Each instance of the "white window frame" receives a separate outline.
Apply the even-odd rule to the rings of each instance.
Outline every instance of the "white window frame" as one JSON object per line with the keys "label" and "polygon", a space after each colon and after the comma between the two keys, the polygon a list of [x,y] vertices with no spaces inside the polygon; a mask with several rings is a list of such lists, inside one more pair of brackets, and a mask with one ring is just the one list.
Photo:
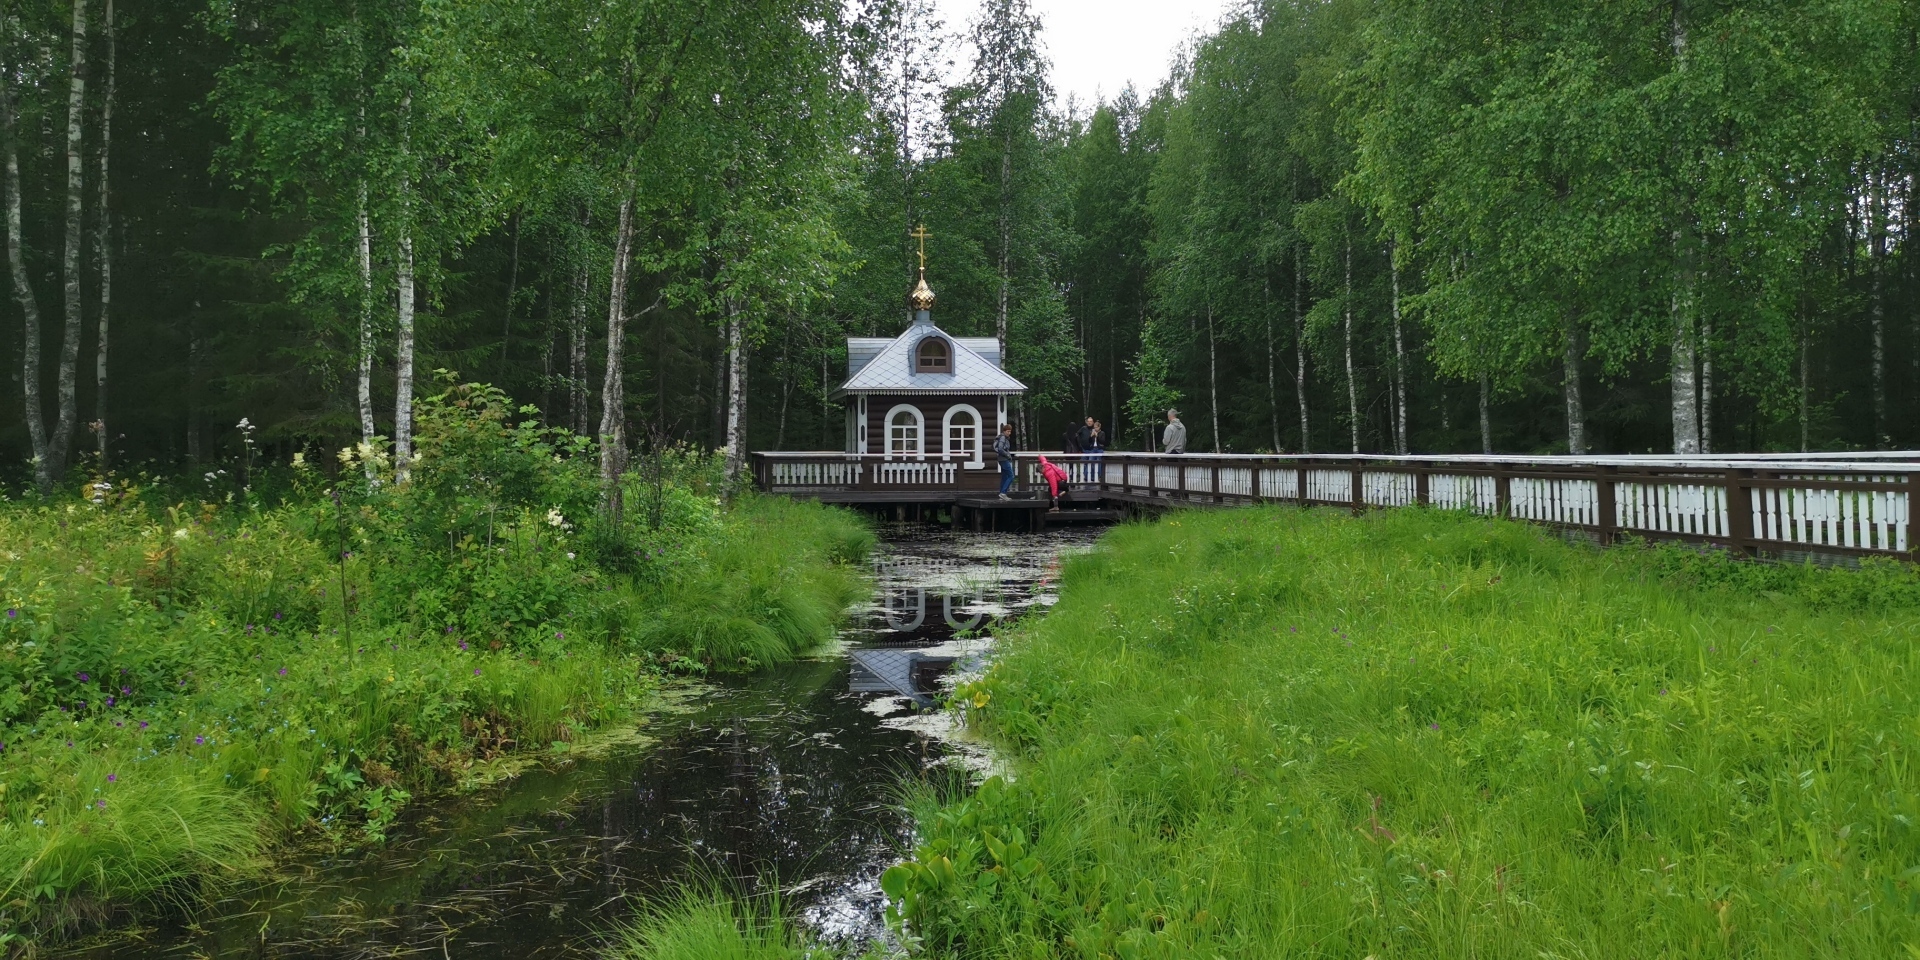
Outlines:
{"label": "white window frame", "polygon": [[[924,416],[916,405],[903,403],[889,409],[883,421],[883,451],[889,459],[899,458],[924,460],[926,455],[926,441]],[[914,421],[915,437],[915,452],[911,454],[895,453],[893,440],[894,418],[901,412],[910,413]]]}
{"label": "white window frame", "polygon": [[963,462],[970,468],[979,468],[983,463],[983,450],[987,427],[985,419],[977,408],[969,404],[961,403],[950,406],[943,416],[942,429],[942,450],[944,455],[951,459],[954,449],[953,444],[954,414],[963,412],[972,415],[974,434],[971,457]]}

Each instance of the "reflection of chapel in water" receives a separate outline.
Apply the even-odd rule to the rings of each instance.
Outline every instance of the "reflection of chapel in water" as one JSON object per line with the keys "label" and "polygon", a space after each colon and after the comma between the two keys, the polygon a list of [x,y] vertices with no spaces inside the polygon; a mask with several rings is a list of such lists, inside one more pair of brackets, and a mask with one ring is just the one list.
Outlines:
{"label": "reflection of chapel in water", "polygon": [[1001,423],[1008,422],[1008,399],[1024,394],[1025,386],[1004,371],[997,339],[954,337],[933,324],[930,314],[936,299],[925,278],[924,229],[914,232],[922,241],[920,277],[908,300],[911,310],[908,329],[894,338],[848,337],[848,376],[833,396],[846,403],[846,453],[883,455],[899,465],[888,465],[887,472],[941,473],[938,482],[985,490],[998,488],[995,468],[987,454]]}

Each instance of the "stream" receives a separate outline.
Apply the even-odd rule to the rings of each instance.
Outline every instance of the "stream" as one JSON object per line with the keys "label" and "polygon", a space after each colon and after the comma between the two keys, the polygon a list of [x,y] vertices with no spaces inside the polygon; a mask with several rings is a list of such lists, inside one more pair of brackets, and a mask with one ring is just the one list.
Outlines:
{"label": "stream", "polygon": [[993,759],[954,730],[937,699],[954,674],[976,669],[991,648],[991,628],[1052,601],[1059,557],[1091,543],[1096,531],[1060,530],[1037,535],[954,533],[918,526],[892,526],[873,560],[875,594],[833,644],[807,659],[748,675],[711,680],[689,695],[684,706],[647,718],[637,739],[593,759],[535,765],[503,784],[413,811],[388,844],[367,854],[294,856],[268,883],[252,885],[180,919],[58,955],[93,960],[169,957],[354,958],[366,957],[583,958],[595,956],[607,931],[682,882],[720,879],[754,893],[778,887],[786,909],[823,941],[852,945],[886,938],[878,877],[911,844],[912,824],[899,803],[904,783],[988,768]]}

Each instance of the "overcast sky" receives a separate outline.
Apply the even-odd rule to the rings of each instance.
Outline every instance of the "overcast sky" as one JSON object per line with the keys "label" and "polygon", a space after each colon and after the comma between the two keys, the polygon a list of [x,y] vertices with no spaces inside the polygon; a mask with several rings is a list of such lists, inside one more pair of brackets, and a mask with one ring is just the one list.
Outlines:
{"label": "overcast sky", "polygon": [[[1167,75],[1169,63],[1177,47],[1199,28],[1211,27],[1228,8],[1237,5],[1233,0],[1030,0],[1045,24],[1043,39],[1052,67],[1052,82],[1063,105],[1069,93],[1076,94],[1083,106],[1090,107],[1097,93],[1111,101],[1130,80],[1144,96]],[[978,9],[978,0],[937,0],[941,14],[950,29],[963,33]]]}

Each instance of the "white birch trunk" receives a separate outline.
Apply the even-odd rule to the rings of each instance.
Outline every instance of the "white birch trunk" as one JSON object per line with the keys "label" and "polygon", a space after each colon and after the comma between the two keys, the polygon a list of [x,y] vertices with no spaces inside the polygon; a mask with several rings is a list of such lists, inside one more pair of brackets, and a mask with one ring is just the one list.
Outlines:
{"label": "white birch trunk", "polygon": [[1360,453],[1357,393],[1353,352],[1353,305],[1351,256],[1353,252],[1350,233],[1345,246],[1345,271],[1343,305],[1343,342],[1350,430],[1351,452],[1356,454]]}
{"label": "white birch trunk", "polygon": [[602,390],[602,408],[599,429],[601,472],[606,488],[606,504],[617,514],[620,507],[619,481],[626,467],[626,448],[624,406],[624,340],[625,310],[633,229],[633,186],[629,184],[620,204],[613,262],[611,266],[605,375]]}
{"label": "white birch trunk", "polygon": [[1272,449],[1276,453],[1281,451],[1281,443],[1278,413],[1277,390],[1276,350],[1274,334],[1273,306],[1269,280],[1264,280],[1263,285],[1263,306],[1265,314],[1265,327],[1268,397],[1269,403]]}
{"label": "white birch trunk", "polygon": [[728,305],[727,336],[728,378],[725,462],[725,477],[729,493],[736,492],[745,462],[747,397],[746,389],[748,364],[744,317],[738,303],[729,299]]}
{"label": "white birch trunk", "polygon": [[396,383],[393,473],[397,482],[406,482],[412,451],[411,427],[415,342],[414,327],[416,294],[414,270],[414,226],[411,214],[410,93],[402,101],[401,175],[398,185],[401,200],[399,250],[397,270],[398,302],[396,352]]}
{"label": "white birch trunk", "polygon": [[996,335],[999,345],[1002,369],[1010,368],[1008,303],[1010,278],[1010,247],[1011,231],[1010,216],[1011,148],[1010,141],[1004,146],[1001,167],[1001,187],[999,221],[1000,246],[997,266],[998,282],[996,317]]}
{"label": "white birch trunk", "polygon": [[1674,290],[1672,296],[1671,392],[1670,403],[1674,453],[1681,455],[1699,454],[1698,389],[1691,272],[1687,265],[1683,230],[1674,232],[1677,265]]}
{"label": "white birch trunk", "polygon": [[1293,308],[1294,343],[1296,356],[1295,383],[1300,429],[1299,453],[1310,452],[1309,409],[1307,390],[1307,362],[1304,333],[1303,293],[1304,281],[1301,246],[1296,244],[1294,250],[1294,285]]}
{"label": "white birch trunk", "polygon": [[106,73],[102,107],[98,184],[98,218],[96,238],[96,254],[100,283],[95,372],[96,386],[96,416],[94,426],[98,467],[103,472],[108,468],[110,440],[107,425],[109,372],[110,318],[112,298],[112,283],[110,181],[111,134],[116,85],[117,60],[114,0],[106,0],[103,25],[106,50]]}
{"label": "white birch trunk", "polygon": [[1868,216],[1869,260],[1867,267],[1869,279],[1869,307],[1871,338],[1871,368],[1872,432],[1875,449],[1886,450],[1890,448],[1890,426],[1888,418],[1888,393],[1886,371],[1885,273],[1888,244],[1885,187],[1885,176],[1869,172],[1866,186],[1866,208]]}
{"label": "white birch trunk", "polygon": [[1583,398],[1581,386],[1581,354],[1579,332],[1570,314],[1566,319],[1563,331],[1563,386],[1569,453],[1577,456],[1587,454]]}
{"label": "white birch trunk", "polygon": [[63,268],[65,321],[57,371],[57,421],[48,443],[49,467],[55,479],[67,468],[77,416],[76,395],[77,364],[84,319],[85,295],[83,282],[84,222],[84,165],[83,138],[86,90],[87,21],[86,0],[73,0],[71,67],[66,160],[66,214]]}
{"label": "white birch trunk", "polygon": [[[362,180],[358,188],[359,265],[362,285],[358,337],[356,397],[363,443],[371,447],[376,434],[372,394],[372,376],[374,353],[373,317],[374,301],[372,265],[372,242],[367,184]],[[368,483],[377,482],[377,473],[371,460],[362,463]]]}
{"label": "white birch trunk", "polygon": [[16,119],[11,84],[12,70],[0,71],[0,149],[4,149],[7,241],[9,272],[15,297],[23,317],[23,345],[22,368],[23,397],[32,453],[36,486],[43,495],[52,493],[53,477],[42,399],[41,344],[41,319],[37,300],[25,265],[20,164],[18,158]]}
{"label": "white birch trunk", "polygon": [[[1675,272],[1671,306],[1672,326],[1670,411],[1674,454],[1691,455],[1699,453],[1698,385],[1696,370],[1693,288],[1694,282],[1691,266],[1690,231],[1677,227],[1673,233]],[[1677,74],[1687,69],[1688,36],[1683,0],[1673,0],[1670,25],[1670,44]],[[1690,211],[1682,210],[1681,217],[1691,217]]]}
{"label": "white birch trunk", "polygon": [[1397,452],[1404,457],[1410,453],[1407,429],[1407,410],[1406,361],[1400,300],[1400,288],[1397,264],[1397,249],[1391,243],[1388,250],[1390,262],[1392,330],[1395,354],[1395,436]]}
{"label": "white birch trunk", "polygon": [[1210,304],[1207,309],[1207,323],[1209,358],[1209,400],[1213,450],[1216,454],[1221,452],[1218,410],[1217,355],[1213,310]]}
{"label": "white birch trunk", "polygon": [[1699,321],[1699,340],[1697,349],[1700,362],[1699,415],[1700,453],[1707,454],[1714,452],[1712,436],[1714,389],[1713,344],[1713,328],[1710,316],[1702,315]]}
{"label": "white birch trunk", "polygon": [[583,263],[576,270],[574,296],[570,309],[568,333],[569,337],[569,412],[571,429],[579,436],[590,436],[591,423],[587,322],[587,301],[590,283],[588,266]]}

